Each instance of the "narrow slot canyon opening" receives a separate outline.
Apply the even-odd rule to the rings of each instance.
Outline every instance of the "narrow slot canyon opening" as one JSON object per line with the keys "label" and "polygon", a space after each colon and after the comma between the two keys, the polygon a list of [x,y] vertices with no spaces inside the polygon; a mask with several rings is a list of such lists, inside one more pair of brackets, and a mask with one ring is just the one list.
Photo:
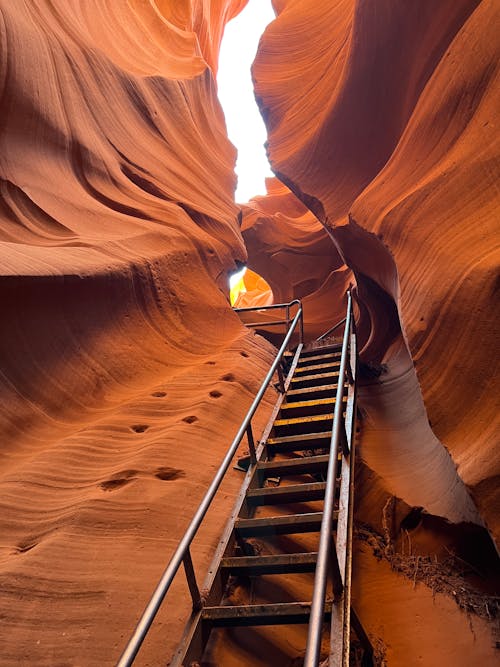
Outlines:
{"label": "narrow slot canyon opening", "polygon": [[229,138],[238,150],[238,155],[235,170],[239,179],[235,195],[236,202],[244,202],[250,200],[253,196],[266,193],[265,178],[273,176],[269,166],[264,146],[267,139],[267,132],[255,100],[251,71],[251,66],[256,54],[259,40],[265,28],[275,17],[270,0],[250,0],[244,10],[226,25],[220,51],[217,79],[218,97],[224,111]]}
{"label": "narrow slot canyon opening", "polygon": [[274,302],[274,298],[271,286],[264,278],[254,271],[245,266],[230,276],[229,280],[231,305],[235,308],[260,307],[270,305]]}

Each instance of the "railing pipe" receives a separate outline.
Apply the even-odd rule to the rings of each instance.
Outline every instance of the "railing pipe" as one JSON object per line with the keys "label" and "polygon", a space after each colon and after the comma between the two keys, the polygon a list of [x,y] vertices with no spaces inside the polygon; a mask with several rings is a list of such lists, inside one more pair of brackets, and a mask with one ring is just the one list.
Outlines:
{"label": "railing pipe", "polygon": [[288,303],[273,304],[265,306],[242,307],[238,308],[232,308],[236,312],[240,312],[255,311],[268,310],[282,308],[290,307],[293,305],[297,305],[301,308],[301,303],[299,299],[295,299]]}
{"label": "railing pipe", "polygon": [[134,632],[118,662],[116,667],[130,667],[134,660],[169,588],[194,538],[227,471],[252,418],[256,411],[273,377],[297,325],[302,318],[302,308],[300,302],[296,302],[300,305],[297,313],[272,365],[267,374],[217,472],[194,516],[163,574],[136,627]]}
{"label": "railing pipe", "polygon": [[316,339],[316,341],[320,341],[330,334],[346,322],[346,318],[344,317],[332,327],[322,334]]}
{"label": "railing pipe", "polygon": [[351,295],[348,291],[348,298],[346,322],[343,340],[338,384],[332,429],[332,433],[322,521],[315,574],[313,596],[311,607],[304,667],[318,667],[320,656],[322,627],[324,620],[324,611],[329,560],[332,538],[331,534],[335,494],[337,455],[341,430],[343,406],[343,399],[348,347],[351,324]]}
{"label": "railing pipe", "polygon": [[260,328],[273,326],[277,326],[285,324],[286,326],[286,330],[288,330],[289,321],[284,319],[280,320],[272,320],[260,322],[259,321],[251,322],[242,322],[246,327],[253,328]]}

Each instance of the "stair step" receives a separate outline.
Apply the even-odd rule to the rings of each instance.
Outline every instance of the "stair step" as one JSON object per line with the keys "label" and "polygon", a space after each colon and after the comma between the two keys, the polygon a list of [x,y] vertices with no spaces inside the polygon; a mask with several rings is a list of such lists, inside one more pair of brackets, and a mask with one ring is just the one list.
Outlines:
{"label": "stair step", "polygon": [[314,399],[306,399],[302,401],[297,401],[291,404],[285,403],[281,405],[281,410],[289,410],[296,409],[300,407],[307,408],[313,408],[319,406],[329,406],[335,403],[335,397],[324,397],[326,398]]}
{"label": "stair step", "polygon": [[339,362],[341,355],[341,351],[337,352],[327,352],[322,354],[318,354],[304,357],[304,356],[299,357],[298,366],[310,364],[314,364],[316,362],[322,362],[326,363],[334,360]]}
{"label": "stair step", "polygon": [[296,402],[289,399],[301,400],[298,398],[302,396],[308,397],[313,396],[319,398],[321,397],[321,394],[325,394],[334,396],[337,389],[337,384],[324,384],[324,385],[294,389],[288,389],[286,396],[288,402]]}
{"label": "stair step", "polygon": [[309,365],[303,366],[297,366],[296,370],[294,375],[302,374],[311,373],[311,371],[325,371],[330,370],[335,367],[335,368],[339,367],[340,362],[332,361],[333,362]]}
{"label": "stair step", "polygon": [[[319,532],[321,528],[322,512],[315,512],[313,513],[308,513],[246,519],[237,519],[235,523],[235,529],[240,537],[267,536],[293,534],[315,532]],[[335,522],[339,516],[337,510],[334,514]]]}
{"label": "stair step", "polygon": [[331,431],[325,431],[316,433],[309,433],[269,438],[266,443],[273,453],[282,453],[296,451],[300,451],[312,449],[329,449],[331,441]]}
{"label": "stair step", "polygon": [[277,435],[311,433],[318,431],[323,431],[327,428],[332,427],[333,417],[333,412],[329,413],[323,413],[318,415],[294,417],[283,419],[278,419],[274,421],[272,432],[273,436]]}
{"label": "stair step", "polygon": [[[281,407],[278,422],[283,418],[287,419],[293,417],[306,417],[323,414],[325,410],[333,410],[336,402],[336,397],[329,396],[331,397],[315,398],[299,401],[287,402],[282,404]],[[345,394],[342,401],[347,402],[347,397]]]}
{"label": "stair step", "polygon": [[291,381],[291,386],[292,390],[300,387],[309,386],[317,386],[322,385],[326,382],[338,382],[339,372],[337,371],[329,371],[331,372],[305,375],[294,376]]}
{"label": "stair step", "polygon": [[301,553],[255,556],[247,556],[224,558],[221,562],[221,568],[228,570],[234,575],[252,576],[257,575],[299,573],[314,572],[316,565],[317,555],[314,551],[309,553]]}
{"label": "stair step", "polygon": [[[202,619],[213,627],[227,627],[234,626],[243,627],[267,625],[304,624],[309,622],[311,603],[307,602],[292,602],[290,603],[282,603],[250,605],[205,607],[201,613]],[[331,616],[332,602],[325,602],[325,617]]]}
{"label": "stair step", "polygon": [[303,348],[301,352],[301,357],[323,353],[327,352],[340,351],[342,350],[342,343],[336,343],[334,344],[328,344],[320,346]]}
{"label": "stair step", "polygon": [[328,469],[329,454],[316,456],[295,458],[283,461],[277,461],[261,462],[257,464],[257,469],[261,477],[282,476],[290,475],[311,474],[322,472]]}
{"label": "stair step", "polygon": [[246,499],[249,504],[253,506],[275,504],[286,504],[298,502],[305,502],[323,499],[326,486],[326,482],[315,482],[293,485],[288,485],[276,487],[270,487],[250,489],[247,492]]}
{"label": "stair step", "polygon": [[291,418],[281,419],[275,420],[273,426],[285,426],[297,424],[312,424],[333,419],[333,413],[321,413],[323,414]]}

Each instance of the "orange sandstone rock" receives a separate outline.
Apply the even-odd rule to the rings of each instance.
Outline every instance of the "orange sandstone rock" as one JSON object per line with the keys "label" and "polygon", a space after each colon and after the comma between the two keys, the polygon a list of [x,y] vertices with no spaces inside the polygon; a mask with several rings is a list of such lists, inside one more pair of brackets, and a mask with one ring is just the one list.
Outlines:
{"label": "orange sandstone rock", "polygon": [[[364,363],[385,364],[390,401],[373,415],[380,428],[371,448],[365,436],[362,447],[363,457],[379,456],[387,431],[418,398],[417,375],[411,381],[413,358],[431,426],[443,445],[435,441],[436,453],[446,445],[459,469],[457,478],[450,458],[438,476],[455,480],[447,511],[442,505],[440,514],[451,517],[461,505],[468,518],[471,505],[461,478],[472,492],[483,519],[496,536],[498,514],[493,481],[500,463],[494,449],[497,422],[493,327],[493,268],[499,256],[492,242],[498,203],[494,182],[498,175],[498,137],[491,132],[497,117],[496,73],[498,8],[491,2],[425,2],[411,8],[390,0],[371,6],[359,2],[301,3],[291,1],[277,3],[278,19],[267,28],[253,68],[256,93],[269,129],[268,153],[275,172],[312,209],[329,230],[344,261],[357,278],[358,325]],[[429,427],[421,404],[421,419],[410,418],[393,451],[404,451],[413,437],[420,443]],[[417,480],[420,466],[421,505],[434,504],[426,496],[431,487],[444,500],[446,489],[426,483],[426,456],[416,468],[400,468]],[[298,39],[307,20],[309,34],[321,35],[321,39]],[[388,451],[383,459],[394,469],[394,456]],[[380,392],[384,392],[384,375],[380,376]],[[376,470],[388,481],[388,471]],[[463,500],[452,500],[457,492]]]}
{"label": "orange sandstone rock", "polygon": [[[234,200],[234,149],[227,137],[213,75],[223,23],[246,3],[127,2],[9,1],[0,2],[0,301],[2,309],[0,340],[0,384],[2,445],[0,479],[0,611],[4,624],[0,665],[25,664],[52,667],[57,664],[114,665],[166,563],[181,536],[269,366],[271,347],[244,329],[229,307],[227,276],[246,256]],[[163,631],[153,636],[145,648],[146,661],[168,660],[190,608],[181,577],[172,591],[175,613],[167,612],[167,643]],[[229,478],[193,554],[197,565],[203,573],[242,477],[234,471]],[[265,422],[268,399],[254,427]]]}

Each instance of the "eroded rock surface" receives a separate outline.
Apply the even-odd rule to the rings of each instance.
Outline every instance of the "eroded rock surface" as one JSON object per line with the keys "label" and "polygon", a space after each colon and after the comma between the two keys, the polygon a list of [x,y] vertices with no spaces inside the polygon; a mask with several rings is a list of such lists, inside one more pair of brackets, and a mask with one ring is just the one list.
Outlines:
{"label": "eroded rock surface", "polygon": [[[456,665],[494,664],[488,613],[469,620],[448,589],[437,592],[419,573],[419,558],[442,558],[453,549],[481,572],[485,595],[491,593],[492,561],[483,525],[498,539],[497,364],[494,341],[498,197],[498,5],[492,0],[444,0],[440,2],[274,0],[277,18],[265,31],[254,67],[256,92],[268,127],[270,160],[279,179],[268,179],[268,194],[243,205],[241,230],[234,198],[234,148],[228,141],[214,79],[224,23],[243,8],[246,0],[89,2],[0,1],[0,293],[4,323],[0,335],[2,466],[0,474],[0,611],[5,627],[0,663],[113,665],[271,362],[272,346],[241,327],[228,304],[227,275],[246,261],[271,287],[254,277],[246,304],[303,299],[308,337],[314,338],[342,317],[346,286],[354,284],[361,359],[358,519],[384,538],[385,561],[377,551],[377,540],[358,540],[354,597],[365,625],[389,665],[439,664],[450,655]],[[304,632],[270,631],[262,643],[243,638],[221,646],[225,664],[265,664],[270,655],[298,664]],[[161,612],[160,623],[145,646],[144,664],[162,664],[173,651],[190,607],[181,578],[170,592],[177,604]],[[206,567],[242,478],[232,473],[194,553],[201,572]],[[410,560],[407,569],[393,569],[400,550]],[[271,391],[255,426],[265,422],[273,396]]]}
{"label": "eroded rock surface", "polygon": [[[411,8],[389,0],[371,8],[358,2],[309,3],[277,2],[278,18],[266,30],[254,67],[255,88],[269,131],[269,156],[274,169],[326,226],[343,259],[356,278],[359,307],[358,322],[363,362],[385,367],[392,394],[383,411],[374,411],[389,426],[401,411],[410,390],[416,396],[405,404],[414,406],[420,385],[432,431],[449,451],[491,532],[496,535],[498,515],[492,481],[498,473],[498,455],[494,453],[497,427],[494,330],[495,303],[494,290],[498,249],[494,240],[498,208],[498,136],[493,130],[497,116],[497,69],[498,43],[493,34],[499,10],[492,2],[427,2]],[[316,41],[293,39],[306,14],[310,32],[324,36]],[[412,416],[405,431],[410,439],[413,428],[425,430],[423,421]],[[408,384],[414,359],[417,376]],[[402,436],[394,451],[407,446]],[[339,279],[338,292],[343,291],[345,283]],[[365,441],[364,456],[372,451]],[[464,498],[454,508],[470,503]]]}
{"label": "eroded rock surface", "polygon": [[[0,297],[3,317],[0,335],[0,420],[2,436],[0,483],[0,612],[4,625],[0,665],[114,665],[163,570],[223,456],[270,363],[272,347],[243,329],[228,305],[227,275],[246,257],[234,201],[234,147],[229,143],[213,77],[224,23],[246,3],[237,1],[206,3],[4,1],[0,3]],[[168,643],[163,633],[155,634],[144,649],[147,660],[163,662],[173,651],[190,608],[181,576],[172,591],[175,613],[167,612]],[[242,476],[233,472],[195,550],[198,567],[205,570]]]}
{"label": "eroded rock surface", "polygon": [[[417,553],[435,553],[449,543],[448,530],[455,533],[455,546],[469,539],[466,525],[486,526],[498,545],[498,366],[494,323],[497,319],[498,213],[498,39],[495,35],[500,10],[493,1],[425,2],[412,6],[389,0],[372,5],[357,1],[307,2],[284,0],[274,3],[278,15],[263,36],[253,70],[256,93],[269,132],[268,153],[274,171],[323,224],[356,282],[357,320],[362,363],[359,402],[362,414],[359,452],[369,486],[358,485],[358,518],[382,530],[384,508],[390,500],[446,520],[428,531],[420,525]],[[337,276],[317,305],[325,310],[345,292],[345,276]],[[380,567],[357,580],[357,595],[362,597],[365,586],[383,586]],[[402,664],[412,654],[410,633],[407,648],[392,652],[390,664]],[[472,633],[460,658],[465,666],[475,654]],[[403,513],[390,526],[404,534]],[[266,208],[271,221],[279,217],[279,208]],[[381,577],[379,584],[370,578],[377,569]],[[295,233],[289,232],[290,246],[295,247]],[[406,623],[401,616],[400,635]]]}

